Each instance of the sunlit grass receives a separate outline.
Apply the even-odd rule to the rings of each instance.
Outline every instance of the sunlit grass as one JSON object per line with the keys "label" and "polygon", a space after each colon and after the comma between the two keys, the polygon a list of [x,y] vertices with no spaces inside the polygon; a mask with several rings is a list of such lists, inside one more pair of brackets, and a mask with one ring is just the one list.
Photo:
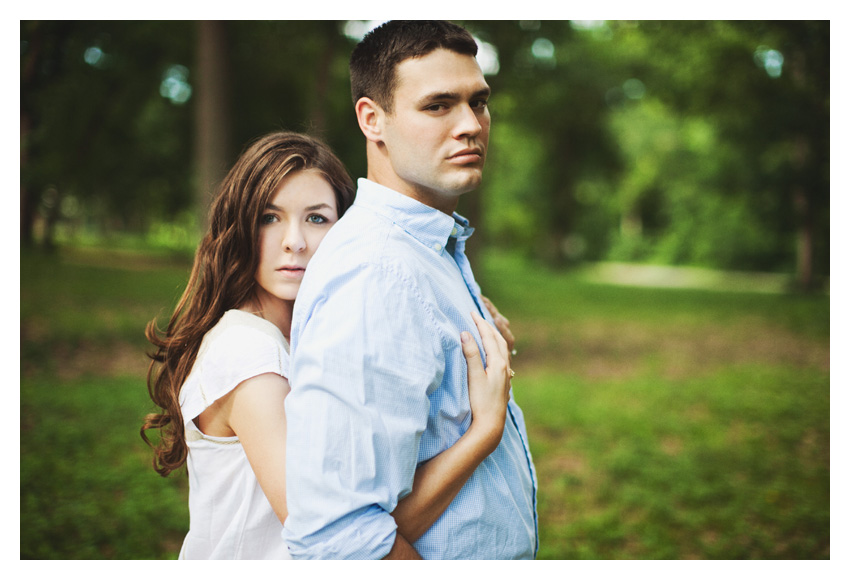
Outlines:
{"label": "sunlit grass", "polygon": [[487,252],[482,257],[479,277],[483,292],[492,296],[508,313],[524,320],[569,321],[590,319],[632,321],[652,326],[677,324],[700,325],[709,320],[720,322],[734,322],[749,318],[776,323],[793,331],[807,334],[819,339],[829,339],[829,301],[827,296],[815,295],[753,293],[741,291],[726,291],[699,289],[671,289],[612,285],[597,283],[593,268],[556,271],[518,256],[496,252]]}
{"label": "sunlit grass", "polygon": [[[830,558],[829,511],[829,299],[821,297],[619,287],[590,283],[577,273],[556,273],[514,257],[487,255],[479,272],[482,288],[512,321],[519,352],[513,363],[515,395],[524,410],[539,479],[540,559]],[[26,254],[21,257],[21,558],[175,558],[188,525],[185,476],[162,479],[150,468],[150,455],[137,434],[142,416],[151,409],[145,389],[144,324],[155,316],[166,317],[180,293],[188,272],[187,259],[90,250],[53,257]]]}
{"label": "sunlit grass", "polygon": [[582,272],[553,272],[512,255],[486,254],[481,285],[511,320],[517,339],[515,394],[525,412],[540,483],[541,558],[805,558],[829,558],[829,297],[708,290],[678,290],[604,285],[590,281]]}
{"label": "sunlit grass", "polygon": [[188,524],[186,477],[179,474],[164,481],[150,466],[151,455],[137,433],[144,415],[153,410],[146,392],[144,375],[147,363],[144,324],[158,314],[165,316],[181,291],[187,274],[186,264],[169,265],[169,260],[159,260],[154,267],[141,255],[95,252],[63,252],[63,258],[26,253],[21,259],[21,559],[171,558],[177,555]]}
{"label": "sunlit grass", "polygon": [[589,381],[567,374],[547,374],[517,383],[516,396],[526,413],[540,485],[541,558],[828,558],[829,550],[829,380],[822,372],[776,367],[743,366],[690,380],[670,382],[651,376],[625,381]]}
{"label": "sunlit grass", "polygon": [[188,524],[185,475],[178,474],[165,481],[150,468],[150,454],[138,434],[141,418],[151,409],[140,377],[102,377],[84,376],[74,380],[60,381],[49,375],[21,380],[21,559],[175,558],[178,552]]}

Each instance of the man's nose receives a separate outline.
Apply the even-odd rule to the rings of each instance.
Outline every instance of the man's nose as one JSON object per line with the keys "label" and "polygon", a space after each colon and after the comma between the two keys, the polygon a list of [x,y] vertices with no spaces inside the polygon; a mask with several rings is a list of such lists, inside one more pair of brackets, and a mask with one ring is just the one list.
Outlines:
{"label": "man's nose", "polygon": [[479,115],[473,107],[468,104],[463,104],[458,112],[459,118],[456,127],[456,138],[467,137],[474,137],[481,133],[482,129],[481,121]]}

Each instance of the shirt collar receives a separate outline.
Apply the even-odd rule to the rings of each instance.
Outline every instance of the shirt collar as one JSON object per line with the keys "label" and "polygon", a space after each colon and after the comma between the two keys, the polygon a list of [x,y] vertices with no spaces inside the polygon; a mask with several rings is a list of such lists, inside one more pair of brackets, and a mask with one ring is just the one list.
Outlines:
{"label": "shirt collar", "polygon": [[391,189],[360,177],[354,205],[366,208],[389,219],[424,245],[437,252],[442,252],[451,236],[463,242],[470,237],[474,231],[467,219],[456,213],[451,216]]}

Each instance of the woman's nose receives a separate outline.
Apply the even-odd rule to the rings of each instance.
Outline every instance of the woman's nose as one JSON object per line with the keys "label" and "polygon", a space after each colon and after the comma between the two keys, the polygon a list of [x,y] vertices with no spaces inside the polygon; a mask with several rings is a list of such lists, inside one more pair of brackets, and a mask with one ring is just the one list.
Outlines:
{"label": "woman's nose", "polygon": [[283,239],[283,246],[284,250],[297,253],[303,251],[306,247],[306,241],[299,227],[289,227]]}

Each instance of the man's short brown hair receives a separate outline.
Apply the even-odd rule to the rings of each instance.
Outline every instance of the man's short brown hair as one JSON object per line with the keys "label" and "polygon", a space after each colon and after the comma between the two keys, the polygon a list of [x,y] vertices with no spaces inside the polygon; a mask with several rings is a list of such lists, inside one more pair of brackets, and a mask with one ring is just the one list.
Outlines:
{"label": "man's short brown hair", "polygon": [[362,97],[368,97],[377,103],[386,113],[392,113],[394,95],[397,84],[396,68],[398,64],[407,59],[424,56],[440,48],[447,49],[462,55],[476,56],[478,48],[475,40],[469,32],[461,26],[445,21],[391,21],[381,25],[367,34],[354,49],[349,63],[352,97],[354,104]]}

